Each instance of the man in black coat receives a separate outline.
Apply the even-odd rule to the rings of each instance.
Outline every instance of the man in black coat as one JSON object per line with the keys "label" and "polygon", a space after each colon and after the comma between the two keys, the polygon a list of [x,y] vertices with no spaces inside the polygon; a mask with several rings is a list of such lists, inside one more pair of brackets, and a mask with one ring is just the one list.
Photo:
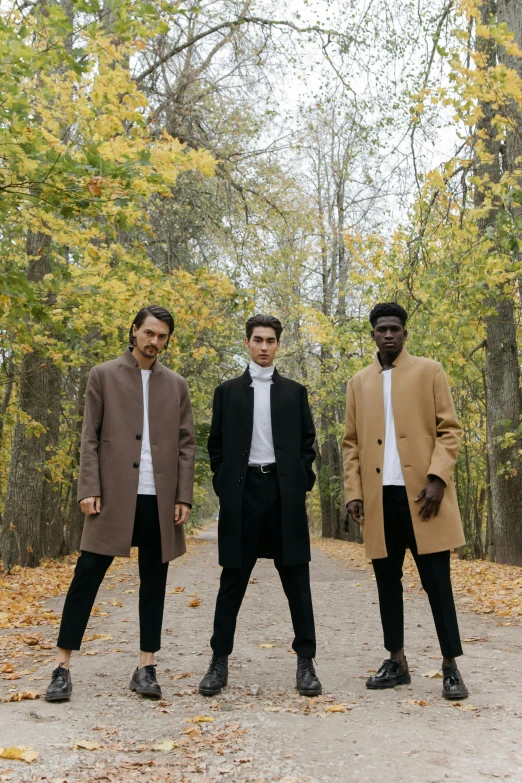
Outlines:
{"label": "man in black coat", "polygon": [[288,600],[295,634],[293,646],[298,658],[296,686],[301,695],[315,696],[321,694],[321,686],[313,667],[316,645],[309,572],[310,545],[305,503],[306,492],[311,490],[316,479],[313,471],[315,430],[305,387],[280,375],[273,364],[283,327],[278,319],[269,315],[255,315],[246,322],[245,346],[251,357],[250,365],[242,376],[223,383],[215,389],[211,428],[208,444],[214,487],[220,501],[218,533],[219,563],[223,567],[217,599],[211,645],[213,653],[209,669],[198,687],[201,694],[211,696],[218,694],[228,681],[228,657],[232,652],[237,616],[257,557],[273,558]]}

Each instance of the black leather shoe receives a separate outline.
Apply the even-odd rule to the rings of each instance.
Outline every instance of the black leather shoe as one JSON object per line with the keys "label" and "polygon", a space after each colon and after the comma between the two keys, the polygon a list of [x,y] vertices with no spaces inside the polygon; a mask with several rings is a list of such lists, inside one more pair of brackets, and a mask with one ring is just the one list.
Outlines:
{"label": "black leather shoe", "polygon": [[213,696],[219,694],[223,688],[228,684],[228,656],[219,656],[214,654],[212,658],[207,672],[199,685],[199,694],[206,696]]}
{"label": "black leather shoe", "polygon": [[384,660],[378,672],[367,680],[366,685],[367,689],[383,689],[396,687],[398,685],[407,684],[411,684],[411,677],[409,673],[407,661],[402,664],[392,658]]}
{"label": "black leather shoe", "polygon": [[154,698],[160,698],[162,695],[161,688],[156,678],[156,665],[147,665],[140,668],[136,668],[129,685],[130,689],[141,695]]}
{"label": "black leather shoe", "polygon": [[317,696],[322,694],[322,686],[316,674],[312,659],[304,657],[298,655],[296,679],[296,687],[300,695],[307,696]]}
{"label": "black leather shoe", "polygon": [[52,672],[51,681],[45,692],[44,699],[47,701],[62,701],[69,700],[72,694],[72,682],[69,670],[61,664]]}
{"label": "black leather shoe", "polygon": [[470,695],[465,685],[461,675],[458,669],[450,665],[447,665],[442,668],[443,674],[443,680],[442,695],[444,699],[454,700],[465,699]]}

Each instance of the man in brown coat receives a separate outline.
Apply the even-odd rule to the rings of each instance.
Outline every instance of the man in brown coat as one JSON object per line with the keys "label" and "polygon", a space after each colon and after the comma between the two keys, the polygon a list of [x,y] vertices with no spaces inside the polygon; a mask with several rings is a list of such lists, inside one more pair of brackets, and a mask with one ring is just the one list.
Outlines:
{"label": "man in brown coat", "polygon": [[130,688],[143,696],[161,697],[161,689],[155,675],[154,654],[160,647],[160,642],[168,563],[185,552],[184,525],[190,514],[194,480],[195,440],[187,381],[158,362],[158,354],[167,347],[175,325],[171,314],[161,306],[153,305],[141,310],[134,319],[129,335],[130,345],[121,357],[93,368],[88,379],[81,444],[78,497],[85,520],[78,562],[65,602],[57,646],[56,664],[45,698],[49,701],[68,700],[73,692],[69,665],[71,650],[79,650],[97,592],[114,556],[129,557],[131,546],[137,546],[140,578],[139,610],[140,620],[140,664],[132,676]]}
{"label": "man in brown coat", "polygon": [[369,318],[378,351],[373,363],[355,375],[348,383],[345,434],[343,444],[345,495],[348,513],[363,526],[366,553],[372,560],[377,583],[385,647],[391,655],[365,685],[371,689],[387,688],[411,682],[404,650],[402,568],[406,547],[411,550],[431,606],[443,658],[443,698],[463,699],[469,694],[454,660],[462,651],[450,577],[450,549],[465,543],[452,473],[456,460],[461,433],[447,380],[441,365],[435,361],[410,355],[405,349],[407,312],[395,302],[374,306]]}

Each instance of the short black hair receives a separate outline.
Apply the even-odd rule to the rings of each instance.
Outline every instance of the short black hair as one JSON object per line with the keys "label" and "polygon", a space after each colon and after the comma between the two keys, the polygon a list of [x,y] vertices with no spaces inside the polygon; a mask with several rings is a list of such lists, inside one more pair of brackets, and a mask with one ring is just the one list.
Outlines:
{"label": "short black hair", "polygon": [[393,316],[399,318],[404,328],[408,319],[408,314],[402,306],[395,302],[390,302],[388,303],[380,303],[374,306],[369,315],[369,320],[373,327],[378,318],[382,317]]}
{"label": "short black hair", "polygon": [[174,330],[174,320],[172,314],[164,308],[158,305],[153,304],[143,308],[138,312],[133,321],[129,330],[129,344],[134,347],[135,343],[135,338],[133,334],[133,328],[134,324],[138,330],[149,315],[157,319],[166,323],[169,330],[169,338],[165,346],[167,348],[171,336]]}
{"label": "short black hair", "polygon": [[281,334],[283,330],[283,327],[279,319],[272,315],[260,314],[256,314],[248,319],[246,323],[246,335],[249,341],[253,332],[256,327],[268,327],[274,329],[278,343],[280,340]]}

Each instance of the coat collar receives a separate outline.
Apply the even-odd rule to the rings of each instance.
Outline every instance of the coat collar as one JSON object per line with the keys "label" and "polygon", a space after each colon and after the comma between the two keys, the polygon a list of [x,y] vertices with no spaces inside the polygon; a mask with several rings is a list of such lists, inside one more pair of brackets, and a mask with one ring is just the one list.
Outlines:
{"label": "coat collar", "polygon": [[[134,368],[138,368],[139,366],[137,361],[133,354],[132,347],[128,346],[124,353],[120,358],[120,364],[125,365],[123,366]],[[163,367],[160,362],[156,359],[150,368],[153,373],[158,373],[163,371]]]}
{"label": "coat collar", "polygon": [[[252,383],[252,379],[248,367],[247,367],[244,373],[240,378],[245,385],[249,387]],[[273,383],[280,383],[284,381],[284,377],[279,374],[277,368],[274,368],[274,372],[272,378]]]}
{"label": "coat collar", "polygon": [[[393,363],[393,368],[399,368],[405,366],[411,362],[412,357],[404,347],[401,352]],[[382,366],[379,360],[378,352],[374,355],[374,360],[371,366],[372,370],[378,373],[382,373]]]}

